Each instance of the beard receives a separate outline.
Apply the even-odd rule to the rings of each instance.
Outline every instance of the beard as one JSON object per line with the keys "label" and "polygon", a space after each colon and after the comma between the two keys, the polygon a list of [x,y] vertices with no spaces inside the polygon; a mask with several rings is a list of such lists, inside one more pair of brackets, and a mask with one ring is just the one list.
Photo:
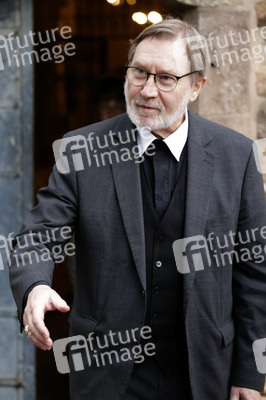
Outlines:
{"label": "beard", "polygon": [[[191,93],[191,89],[187,90],[181,100],[175,111],[171,114],[167,116],[164,106],[156,100],[152,99],[145,99],[141,96],[133,100],[129,101],[128,94],[128,81],[126,80],[124,87],[124,91],[126,103],[126,109],[130,119],[137,126],[143,127],[147,128],[152,131],[168,129],[172,125],[177,121],[182,119],[185,113],[188,104]],[[141,110],[139,106],[145,106],[155,108],[159,110],[159,114],[151,117],[150,113]]]}

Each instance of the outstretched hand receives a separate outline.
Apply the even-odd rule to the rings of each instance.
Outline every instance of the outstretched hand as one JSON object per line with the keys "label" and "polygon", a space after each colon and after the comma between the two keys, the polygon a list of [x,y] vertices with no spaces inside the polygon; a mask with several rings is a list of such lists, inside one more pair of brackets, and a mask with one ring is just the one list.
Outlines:
{"label": "outstretched hand", "polygon": [[47,311],[59,310],[61,312],[67,312],[71,309],[67,304],[58,294],[58,293],[46,285],[38,285],[33,288],[30,292],[28,296],[27,303],[24,311],[23,320],[24,327],[28,326],[28,333],[27,335],[29,339],[34,345],[43,350],[49,350],[53,347],[53,342],[50,336],[50,333],[47,328],[44,322],[44,316]]}

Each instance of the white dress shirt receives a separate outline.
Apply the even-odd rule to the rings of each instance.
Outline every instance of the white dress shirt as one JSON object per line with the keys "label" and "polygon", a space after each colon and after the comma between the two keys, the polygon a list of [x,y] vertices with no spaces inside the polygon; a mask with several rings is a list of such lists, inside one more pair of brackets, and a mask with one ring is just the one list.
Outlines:
{"label": "white dress shirt", "polygon": [[[186,143],[188,135],[188,113],[186,108],[185,120],[178,129],[163,140],[168,147],[175,159],[179,162],[182,151]],[[151,131],[146,128],[141,127],[137,127],[138,131],[137,140],[139,151],[139,156],[142,156],[149,146],[156,138],[151,132]]]}

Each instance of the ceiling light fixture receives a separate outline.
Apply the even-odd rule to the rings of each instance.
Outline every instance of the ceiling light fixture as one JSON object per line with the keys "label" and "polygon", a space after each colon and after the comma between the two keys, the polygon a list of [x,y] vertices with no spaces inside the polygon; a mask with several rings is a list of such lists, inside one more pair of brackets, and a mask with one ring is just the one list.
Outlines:
{"label": "ceiling light fixture", "polygon": [[114,6],[117,6],[121,4],[121,1],[119,0],[107,0],[107,2]]}
{"label": "ceiling light fixture", "polygon": [[162,21],[163,18],[162,18],[161,14],[155,11],[151,11],[148,15],[148,20],[154,24]]}
{"label": "ceiling light fixture", "polygon": [[132,17],[133,21],[141,25],[145,24],[147,22],[147,18],[146,14],[145,14],[142,12],[137,12],[132,15]]}

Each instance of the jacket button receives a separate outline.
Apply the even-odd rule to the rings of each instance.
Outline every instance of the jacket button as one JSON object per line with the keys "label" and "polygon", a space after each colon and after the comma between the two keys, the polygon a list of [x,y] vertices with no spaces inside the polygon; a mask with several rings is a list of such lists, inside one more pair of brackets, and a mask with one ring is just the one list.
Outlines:
{"label": "jacket button", "polygon": [[142,297],[145,297],[145,292],[143,288],[142,290],[141,294],[142,292]]}
{"label": "jacket button", "polygon": [[160,288],[159,287],[155,287],[154,290],[154,294],[157,295],[160,293]]}
{"label": "jacket button", "polygon": [[162,262],[158,260],[158,261],[155,262],[155,266],[158,268],[162,267]]}

